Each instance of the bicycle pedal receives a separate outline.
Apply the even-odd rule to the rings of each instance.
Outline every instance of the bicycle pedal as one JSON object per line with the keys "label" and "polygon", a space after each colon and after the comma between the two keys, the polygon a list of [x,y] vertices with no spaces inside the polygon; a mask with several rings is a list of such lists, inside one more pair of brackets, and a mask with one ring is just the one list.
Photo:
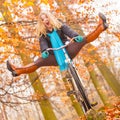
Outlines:
{"label": "bicycle pedal", "polygon": [[68,91],[67,94],[69,96],[72,94],[74,94],[74,91],[72,90],[70,91]]}
{"label": "bicycle pedal", "polygon": [[97,102],[92,102],[91,105],[93,107],[97,105],[99,103]]}
{"label": "bicycle pedal", "polygon": [[71,82],[72,80],[72,78],[68,78],[68,82]]}

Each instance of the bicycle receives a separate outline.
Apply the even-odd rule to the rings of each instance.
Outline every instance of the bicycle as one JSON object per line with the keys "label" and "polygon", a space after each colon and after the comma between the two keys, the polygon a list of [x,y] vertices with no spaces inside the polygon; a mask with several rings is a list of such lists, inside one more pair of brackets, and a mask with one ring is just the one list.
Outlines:
{"label": "bicycle", "polygon": [[69,97],[70,94],[76,95],[75,96],[77,100],[80,104],[82,108],[84,114],[86,114],[88,110],[89,111],[91,108],[92,110],[92,105],[91,105],[89,100],[87,96],[84,91],[84,86],[83,88],[82,80],[79,75],[75,66],[73,62],[70,58],[65,49],[64,48],[68,46],[75,38],[72,38],[69,43],[66,44],[58,48],[49,48],[45,51],[51,51],[49,50],[53,51],[62,49],[64,53],[66,60],[65,58],[65,62],[67,62],[68,66],[68,71],[70,75],[71,75],[73,79],[70,80],[71,85],[72,83],[72,89],[74,90],[72,90],[67,93]]}

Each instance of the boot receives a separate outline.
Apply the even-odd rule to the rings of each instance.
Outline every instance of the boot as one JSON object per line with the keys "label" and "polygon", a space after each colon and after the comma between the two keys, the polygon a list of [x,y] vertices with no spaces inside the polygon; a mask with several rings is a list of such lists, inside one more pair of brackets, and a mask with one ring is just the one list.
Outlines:
{"label": "boot", "polygon": [[106,17],[101,13],[99,13],[99,23],[96,29],[91,33],[86,36],[85,37],[85,38],[88,43],[93,41],[98,38],[98,37],[100,34],[101,33],[108,28],[108,24],[106,22]]}
{"label": "boot", "polygon": [[108,24],[106,22],[106,17],[101,13],[97,14],[99,15],[99,25],[102,24],[103,25],[103,29],[106,30],[108,28]]}
{"label": "boot", "polygon": [[8,61],[7,62],[7,66],[8,70],[12,72],[13,77],[19,76],[21,74],[30,73],[35,71],[38,67],[38,66],[33,63],[30,64],[26,66],[18,68],[16,67]]}

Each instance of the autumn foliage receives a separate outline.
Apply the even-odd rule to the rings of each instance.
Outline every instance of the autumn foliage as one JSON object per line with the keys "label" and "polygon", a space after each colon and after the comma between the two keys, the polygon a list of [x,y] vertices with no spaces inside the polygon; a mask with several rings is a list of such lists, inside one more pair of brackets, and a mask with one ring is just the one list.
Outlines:
{"label": "autumn foliage", "polygon": [[[5,119],[4,112],[9,113],[11,109],[15,109],[21,105],[26,105],[38,102],[41,107],[43,115],[49,116],[45,110],[46,104],[50,107],[51,110],[58,111],[58,116],[63,117],[64,111],[63,113],[62,109],[70,110],[68,115],[72,115],[71,109],[73,110],[70,100],[66,94],[68,85],[65,84],[62,79],[59,71],[57,67],[44,67],[29,75],[22,75],[18,77],[13,78],[11,74],[6,67],[6,61],[9,60],[18,66],[24,65],[34,61],[41,55],[38,37],[36,33],[36,28],[38,16],[41,10],[48,10],[68,24],[78,32],[82,35],[84,35],[92,31],[96,26],[98,20],[98,16],[96,12],[98,10],[96,6],[93,5],[94,1],[92,0],[29,0],[0,0],[0,104],[2,107],[0,108]],[[103,112],[105,116],[105,120],[120,120],[120,102],[119,93],[113,85],[106,82],[112,81],[116,83],[115,86],[120,80],[119,74],[120,72],[120,68],[119,64],[120,60],[119,44],[120,40],[119,24],[112,22],[112,15],[119,16],[120,12],[119,10],[107,10],[107,6],[108,7],[115,4],[109,1],[103,5],[102,8],[106,8],[104,12],[108,18],[107,20],[110,26],[108,30],[99,37],[93,45],[86,45],[77,56],[74,60],[74,62],[78,70],[78,71],[84,82],[85,87],[91,100],[95,100],[99,101],[99,105],[97,107],[97,113]],[[59,98],[63,102],[59,103],[55,98]],[[84,115],[77,119],[85,119]],[[31,115],[28,113],[29,109],[27,109],[25,113]],[[104,74],[100,71],[104,69]],[[51,106],[50,101],[52,103],[53,109]],[[9,107],[8,111],[5,107]],[[2,116],[0,112],[0,117]],[[114,97],[114,99],[110,99]],[[37,110],[36,108],[35,114]],[[73,101],[76,102],[76,100]]]}

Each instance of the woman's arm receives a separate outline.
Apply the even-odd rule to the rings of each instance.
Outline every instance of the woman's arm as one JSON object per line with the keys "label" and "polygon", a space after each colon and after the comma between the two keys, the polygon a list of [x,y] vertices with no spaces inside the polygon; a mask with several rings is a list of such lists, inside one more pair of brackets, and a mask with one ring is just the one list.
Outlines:
{"label": "woman's arm", "polygon": [[66,35],[71,38],[78,36],[80,35],[72,29],[70,27],[65,24],[63,24],[61,28],[62,32]]}
{"label": "woman's arm", "polygon": [[41,52],[45,51],[48,47],[49,49],[48,43],[49,42],[45,39],[46,38],[42,36],[39,38],[40,48]]}
{"label": "woman's arm", "polygon": [[49,52],[45,50],[48,48],[48,43],[46,39],[44,39],[46,38],[42,36],[41,38],[40,36],[39,43],[40,41],[40,46],[42,58],[44,58],[44,59],[48,57],[49,56]]}
{"label": "woman's arm", "polygon": [[74,41],[75,40],[77,42],[82,42],[84,39],[84,37],[79,35],[79,34],[72,29],[68,26],[65,24],[63,24],[63,26],[61,28],[64,34],[71,38],[74,38],[75,37]]}

